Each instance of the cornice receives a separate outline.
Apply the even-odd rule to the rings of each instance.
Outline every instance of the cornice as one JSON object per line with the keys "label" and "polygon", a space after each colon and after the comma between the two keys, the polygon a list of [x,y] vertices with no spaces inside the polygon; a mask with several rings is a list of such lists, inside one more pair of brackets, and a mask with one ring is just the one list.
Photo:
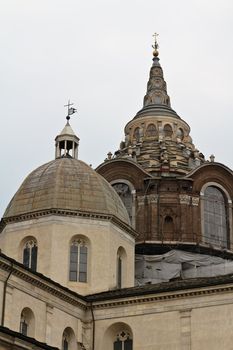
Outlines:
{"label": "cornice", "polygon": [[233,284],[231,285],[211,287],[196,288],[192,290],[175,291],[170,293],[158,293],[154,292],[154,294],[149,295],[149,292],[145,291],[145,295],[128,297],[129,298],[114,299],[103,301],[93,301],[92,304],[93,309],[102,309],[116,307],[135,305],[148,303],[162,301],[166,301],[191,298],[195,297],[210,296],[215,294],[232,293],[233,291]]}
{"label": "cornice", "polygon": [[76,210],[76,211],[71,210],[59,209],[54,209],[50,209],[44,210],[26,213],[15,216],[7,217],[3,217],[0,223],[0,233],[7,224],[25,221],[28,220],[36,219],[47,216],[54,215],[58,216],[79,217],[92,219],[105,220],[111,222],[125,231],[129,234],[134,238],[138,236],[138,233],[130,226],[119,219],[114,215],[112,215],[101,213]]}
{"label": "cornice", "polygon": [[53,281],[41,274],[33,272],[26,268],[22,265],[12,259],[6,258],[2,256],[4,254],[1,254],[0,261],[0,268],[3,270],[8,272],[12,271],[12,275],[17,277],[24,281],[49,293],[62,300],[80,308],[86,311],[87,307],[87,304],[84,297],[64,287]]}
{"label": "cornice", "polygon": [[126,306],[129,305],[141,304],[160,301],[166,301],[184,298],[198,297],[216,294],[224,293],[233,291],[233,285],[231,286],[225,286],[220,287],[220,286],[213,288],[204,288],[190,291],[190,290],[179,292],[169,293],[157,295],[152,295],[150,296],[146,295],[142,297],[135,297],[129,298],[122,300],[112,300],[104,302],[92,302],[93,309],[100,309],[112,307]]}
{"label": "cornice", "polygon": [[115,158],[108,160],[107,160],[99,165],[95,170],[99,173],[99,170],[103,168],[108,165],[118,163],[123,163],[128,164],[134,166],[143,173],[148,178],[152,178],[152,175],[150,174],[137,163],[135,161],[128,158],[118,157],[120,158]]}

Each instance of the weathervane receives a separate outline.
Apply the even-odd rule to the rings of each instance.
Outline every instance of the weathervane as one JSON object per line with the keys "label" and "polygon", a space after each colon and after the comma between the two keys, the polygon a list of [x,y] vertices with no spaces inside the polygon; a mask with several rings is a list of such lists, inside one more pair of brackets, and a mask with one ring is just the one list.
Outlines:
{"label": "weathervane", "polygon": [[71,101],[69,100],[68,99],[68,104],[63,106],[68,108],[66,109],[68,109],[66,118],[68,122],[70,119],[70,115],[71,115],[77,112],[77,109],[76,109],[72,107],[70,107],[74,104],[69,102]]}

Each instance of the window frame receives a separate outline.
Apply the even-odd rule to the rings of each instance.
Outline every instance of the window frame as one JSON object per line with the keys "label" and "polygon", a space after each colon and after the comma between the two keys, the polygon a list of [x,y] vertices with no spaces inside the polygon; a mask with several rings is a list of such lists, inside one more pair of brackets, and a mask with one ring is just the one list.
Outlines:
{"label": "window frame", "polygon": [[22,254],[23,265],[28,268],[29,268],[34,271],[38,270],[37,269],[38,250],[38,246],[37,241],[35,238],[30,238],[26,239],[23,245]]}
{"label": "window frame", "polygon": [[[218,189],[222,194],[224,198],[225,202],[226,216],[227,234],[226,232],[227,238],[227,243],[226,247],[223,248],[227,249],[231,249],[233,239],[232,234],[232,201],[230,196],[226,189],[220,184],[216,182],[206,182],[202,187],[200,193],[201,214],[201,237],[204,244],[205,242],[205,215],[204,217],[205,210],[204,205],[205,207],[205,192],[208,187],[214,187]],[[215,244],[211,242],[207,243],[215,246],[220,247],[219,244]]]}
{"label": "window frame", "polygon": [[87,241],[85,238],[77,237],[71,240],[69,247],[69,281],[72,282],[87,283],[88,281],[88,258],[89,252],[88,254],[89,249]]}

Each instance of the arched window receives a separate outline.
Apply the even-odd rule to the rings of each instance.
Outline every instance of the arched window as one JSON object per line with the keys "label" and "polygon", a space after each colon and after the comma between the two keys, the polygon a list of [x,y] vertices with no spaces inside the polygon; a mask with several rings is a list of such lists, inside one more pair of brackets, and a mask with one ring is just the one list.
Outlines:
{"label": "arched window", "polygon": [[87,282],[87,258],[88,252],[87,243],[85,239],[79,238],[75,238],[77,239],[72,240],[70,247],[70,260],[69,279],[70,281],[85,282]]}
{"label": "arched window", "polygon": [[75,334],[72,328],[68,327],[64,330],[62,337],[62,350],[77,350],[77,344]]}
{"label": "arched window", "polygon": [[31,309],[26,307],[22,310],[20,320],[20,333],[27,336],[34,337],[35,322],[35,318],[33,313]]}
{"label": "arched window", "polygon": [[69,350],[69,343],[68,338],[69,340],[68,334],[64,332],[63,334],[62,343],[62,350]]}
{"label": "arched window", "polygon": [[135,128],[133,136],[135,140],[136,138],[137,143],[140,139],[140,130],[138,126],[137,128]]}
{"label": "arched window", "polygon": [[184,136],[184,132],[183,129],[179,128],[177,131],[177,137],[181,140],[183,140]]}
{"label": "arched window", "polygon": [[132,350],[133,348],[133,341],[131,336],[129,332],[123,330],[117,334],[116,339],[114,342],[113,350]]}
{"label": "arched window", "polygon": [[146,137],[153,137],[157,135],[157,131],[155,125],[153,124],[149,124],[146,130]]}
{"label": "arched window", "polygon": [[26,267],[30,268],[34,271],[36,271],[37,265],[37,253],[38,249],[37,247],[37,243],[35,239],[30,239],[29,241],[28,239],[24,245],[23,252],[23,263]]}
{"label": "arched window", "polygon": [[119,289],[123,287],[124,285],[124,281],[126,277],[126,252],[124,248],[120,246],[117,252],[117,270],[116,274],[117,278],[117,288]]}
{"label": "arched window", "polygon": [[165,137],[171,137],[173,133],[173,131],[171,125],[167,124],[164,126],[164,133]]}
{"label": "arched window", "polygon": [[204,192],[204,238],[203,236],[205,242],[215,244],[225,248],[228,247],[227,210],[226,205],[226,201],[224,195],[220,189],[214,186],[208,186]]}
{"label": "arched window", "polygon": [[123,183],[114,183],[116,184],[112,184],[112,186],[118,194],[120,197],[126,208],[130,218],[131,223],[132,221],[132,213],[133,197],[130,188],[127,184]]}

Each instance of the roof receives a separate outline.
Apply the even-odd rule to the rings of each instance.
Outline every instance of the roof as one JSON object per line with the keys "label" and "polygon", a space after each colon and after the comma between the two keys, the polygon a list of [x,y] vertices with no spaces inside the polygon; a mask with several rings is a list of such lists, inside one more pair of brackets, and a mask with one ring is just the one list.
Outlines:
{"label": "roof", "polygon": [[40,342],[35,339],[24,335],[18,332],[16,332],[6,327],[0,326],[0,334],[5,334],[12,337],[25,341],[31,344],[33,344],[33,348],[37,347],[42,349],[49,350],[58,350],[58,348],[56,347],[50,346],[45,343]]}
{"label": "roof", "polygon": [[226,275],[213,277],[204,277],[192,278],[181,280],[177,280],[166,282],[154,284],[147,284],[142,286],[127,288],[116,290],[108,291],[85,296],[86,301],[93,302],[107,301],[107,300],[141,296],[171,292],[182,291],[198,288],[210,287],[227,284],[233,284],[233,274]]}
{"label": "roof", "polygon": [[29,174],[16,193],[9,204],[4,214],[3,218],[15,217],[24,214],[32,213],[45,210],[54,209],[70,210],[75,211],[80,211],[89,213],[113,215],[123,223],[130,224],[127,211],[122,201],[115,191],[107,181],[87,164],[79,160],[68,157],[62,157],[54,160],[39,167]]}

